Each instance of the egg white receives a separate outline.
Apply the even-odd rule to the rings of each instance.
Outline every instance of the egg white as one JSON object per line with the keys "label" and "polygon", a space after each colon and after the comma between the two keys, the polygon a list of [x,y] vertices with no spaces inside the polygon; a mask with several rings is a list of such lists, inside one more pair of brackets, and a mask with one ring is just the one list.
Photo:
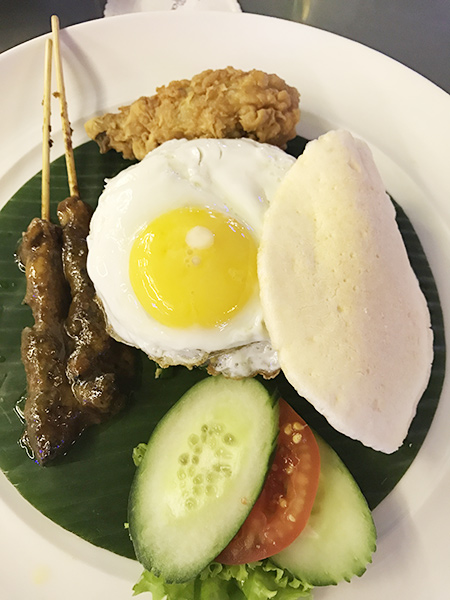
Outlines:
{"label": "egg white", "polygon": [[[171,140],[149,153],[141,162],[129,167],[107,182],[92,219],[88,241],[88,273],[94,284],[97,295],[104,309],[110,331],[114,337],[139,348],[161,365],[182,364],[190,367],[205,363],[211,355],[215,356],[215,365],[226,363],[230,377],[237,369],[242,377],[254,372],[279,369],[276,354],[272,349],[263,319],[258,291],[250,300],[228,323],[219,328],[190,327],[186,328],[167,327],[159,323],[146,312],[135,295],[129,276],[129,255],[137,233],[161,214],[180,207],[205,207],[228,214],[249,227],[258,244],[261,236],[264,213],[281,181],[294,162],[293,158],[279,148],[247,139],[200,139],[196,140]],[[226,351],[226,360],[218,360],[222,351]],[[248,369],[239,359],[244,356]],[[230,349],[238,349],[234,357]]]}

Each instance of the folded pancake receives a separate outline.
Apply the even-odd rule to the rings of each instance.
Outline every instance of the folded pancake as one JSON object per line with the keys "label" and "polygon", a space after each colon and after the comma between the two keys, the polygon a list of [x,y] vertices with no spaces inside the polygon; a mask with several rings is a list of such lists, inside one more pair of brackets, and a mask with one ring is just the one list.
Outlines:
{"label": "folded pancake", "polygon": [[345,131],[333,131],[308,144],[303,154],[286,175],[274,200],[266,213],[258,259],[258,269],[264,318],[284,374],[293,387],[322,413],[334,428],[372,448],[387,453],[396,451],[404,440],[430,376],[433,353],[433,338],[427,304],[410,264],[403,241],[395,220],[395,209],[385,190],[368,146]]}

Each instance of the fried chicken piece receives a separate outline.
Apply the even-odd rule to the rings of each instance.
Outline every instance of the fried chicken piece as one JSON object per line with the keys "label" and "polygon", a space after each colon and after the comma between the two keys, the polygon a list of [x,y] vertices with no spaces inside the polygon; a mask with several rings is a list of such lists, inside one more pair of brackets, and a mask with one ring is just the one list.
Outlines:
{"label": "fried chicken piece", "polygon": [[169,85],[158,88],[156,94],[150,97],[141,97],[129,106],[119,108],[120,113],[110,113],[92,119],[85,124],[86,133],[98,143],[102,154],[112,149],[123,153],[124,158],[141,160],[148,152],[170,139],[221,138],[235,138],[246,137],[285,148],[287,142],[296,136],[295,128],[300,116],[298,91],[288,85],[277,75],[255,70],[245,72],[229,67],[219,70],[207,70],[195,76],[190,80],[173,81]]}

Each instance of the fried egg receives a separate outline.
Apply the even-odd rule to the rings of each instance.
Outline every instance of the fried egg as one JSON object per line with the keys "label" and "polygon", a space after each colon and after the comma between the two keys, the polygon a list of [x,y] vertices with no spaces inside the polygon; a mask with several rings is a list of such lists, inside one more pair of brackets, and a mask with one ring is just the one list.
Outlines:
{"label": "fried egg", "polygon": [[264,215],[282,179],[295,160],[279,148],[247,139],[201,139],[197,140],[170,140],[149,153],[141,162],[129,167],[107,182],[92,219],[88,243],[88,272],[95,286],[98,298],[103,307],[111,334],[117,339],[141,349],[161,366],[184,365],[189,368],[208,363],[211,372],[220,372],[231,377],[244,377],[260,373],[273,377],[279,370],[278,358],[270,343],[261,308],[256,262]]}

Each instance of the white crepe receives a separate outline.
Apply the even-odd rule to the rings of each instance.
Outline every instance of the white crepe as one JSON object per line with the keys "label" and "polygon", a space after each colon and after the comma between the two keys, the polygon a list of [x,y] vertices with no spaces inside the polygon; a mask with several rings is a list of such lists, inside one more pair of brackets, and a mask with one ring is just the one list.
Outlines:
{"label": "white crepe", "polygon": [[411,266],[395,218],[395,210],[385,190],[368,146],[345,131],[332,131],[307,145],[304,153],[289,171],[265,216],[258,266],[263,312],[272,343],[278,353],[282,370],[293,387],[322,413],[334,428],[372,448],[387,453],[397,450],[404,440],[430,376],[433,353],[433,340],[427,304]]}

